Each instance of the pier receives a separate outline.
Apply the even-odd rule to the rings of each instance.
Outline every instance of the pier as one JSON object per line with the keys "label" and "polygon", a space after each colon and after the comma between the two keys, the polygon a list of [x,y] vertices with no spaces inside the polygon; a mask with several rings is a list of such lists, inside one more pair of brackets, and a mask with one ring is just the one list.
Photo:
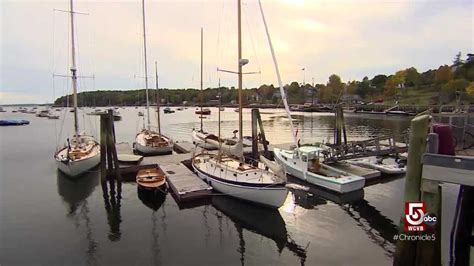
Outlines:
{"label": "pier", "polygon": [[[159,166],[165,173],[169,186],[174,194],[177,202],[193,200],[209,197],[212,193],[212,187],[202,180],[181,162],[191,159],[191,144],[187,142],[183,142],[175,145],[181,153],[175,153],[167,155],[142,157],[135,155],[131,145],[128,143],[121,143],[115,144],[115,138],[112,114],[110,110],[109,113],[101,115],[101,144],[103,144],[101,159],[102,182],[115,179],[120,182],[125,181],[134,182],[137,172],[142,169],[155,168]],[[121,155],[136,156],[136,163],[122,162],[118,161]]]}

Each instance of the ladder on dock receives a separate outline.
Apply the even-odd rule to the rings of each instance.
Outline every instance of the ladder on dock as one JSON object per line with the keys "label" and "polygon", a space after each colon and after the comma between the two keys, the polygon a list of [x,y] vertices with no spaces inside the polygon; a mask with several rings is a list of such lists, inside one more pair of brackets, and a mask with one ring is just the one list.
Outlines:
{"label": "ladder on dock", "polygon": [[[353,141],[338,145],[329,145],[329,148],[322,152],[321,153],[324,159],[324,163],[332,163],[343,160],[353,159],[372,156],[384,156],[407,152],[408,150],[408,145],[404,142],[397,142],[395,138],[396,137],[384,136],[379,137],[361,141]],[[403,137],[406,138],[405,134]]]}

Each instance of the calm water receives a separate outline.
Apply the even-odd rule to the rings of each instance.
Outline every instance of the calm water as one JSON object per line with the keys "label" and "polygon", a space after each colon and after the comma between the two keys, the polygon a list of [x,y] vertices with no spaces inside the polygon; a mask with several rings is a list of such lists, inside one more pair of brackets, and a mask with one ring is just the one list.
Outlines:
{"label": "calm water", "polygon": [[[338,196],[312,187],[310,192],[290,193],[285,205],[277,211],[270,211],[223,196],[215,196],[207,202],[200,202],[192,206],[178,206],[171,194],[161,198],[137,192],[135,183],[123,183],[120,188],[111,184],[105,193],[101,187],[98,173],[94,171],[74,182],[58,173],[52,157],[61,132],[62,136],[72,132],[72,113],[68,112],[66,120],[50,120],[29,114],[11,113],[12,108],[5,108],[8,112],[0,114],[0,119],[10,118],[29,119],[31,125],[19,127],[0,127],[0,265],[35,264],[52,265],[63,264],[182,265],[186,264],[201,265],[279,265],[318,264],[391,265],[394,248],[393,236],[397,231],[398,220],[403,209],[402,201],[404,186],[404,178],[393,178],[365,188],[363,192],[342,196]],[[375,136],[381,132],[399,135],[407,131],[410,120],[406,118],[346,115],[347,130],[350,140]],[[333,114],[301,114],[293,115],[303,142],[321,141],[332,135]],[[200,126],[193,108],[162,116],[163,130],[176,140],[189,140],[192,128]],[[280,110],[261,110],[267,137],[272,143],[287,143],[291,141],[289,123]],[[128,108],[119,110],[124,119],[115,125],[118,141],[132,143],[136,132],[143,123],[136,115],[142,109]],[[443,246],[445,255],[452,216],[451,210],[456,196],[456,186],[445,186],[443,191],[445,200],[443,207]],[[223,113],[222,132],[229,137],[231,131],[237,128],[237,114],[230,107]],[[80,114],[82,127],[95,135],[98,129],[98,117]],[[204,121],[204,128],[217,132],[217,109],[212,109],[213,115]],[[250,134],[250,110],[245,110],[245,133]],[[151,123],[157,123],[154,116]]]}

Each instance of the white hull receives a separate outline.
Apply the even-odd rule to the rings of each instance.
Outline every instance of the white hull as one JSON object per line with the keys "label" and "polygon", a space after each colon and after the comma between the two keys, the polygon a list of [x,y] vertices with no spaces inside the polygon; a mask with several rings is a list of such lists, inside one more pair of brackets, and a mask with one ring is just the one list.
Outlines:
{"label": "white hull", "polygon": [[273,208],[278,208],[282,206],[286,199],[288,191],[285,187],[253,187],[234,184],[217,179],[210,175],[206,174],[200,170],[193,164],[193,168],[200,178],[208,181],[208,182],[215,190],[228,195],[234,197],[244,200]]}
{"label": "white hull", "polygon": [[208,134],[193,130],[192,134],[192,138],[193,144],[197,145],[202,148],[209,150],[213,150],[219,148],[214,145],[206,141],[206,139],[205,139]]}
{"label": "white hull", "polygon": [[154,147],[142,145],[136,142],[135,145],[135,149],[140,153],[144,155],[154,155],[171,154],[173,150],[173,147],[171,146],[159,147]]}
{"label": "white hull", "polygon": [[83,159],[77,160],[62,161],[58,156],[55,156],[56,163],[59,170],[65,174],[71,177],[77,177],[83,174],[100,164],[100,147],[98,144],[93,151],[94,155]]}
{"label": "white hull", "polygon": [[136,137],[134,144],[134,149],[137,151],[141,154],[146,156],[171,154],[173,150],[173,144],[170,138],[167,137],[163,135],[161,135],[161,139],[165,141],[167,145],[161,146],[157,146],[147,145],[147,141],[145,140],[145,136],[151,136],[158,137],[158,133],[145,130],[143,130],[143,131],[137,134]]}
{"label": "white hull", "polygon": [[[363,188],[365,184],[365,178],[359,176],[353,175],[348,174],[347,176],[335,177],[322,175],[312,172],[308,171],[308,163],[300,160],[299,158],[293,158],[285,155],[286,161],[282,154],[282,150],[275,148],[274,150],[275,156],[275,160],[284,167],[286,173],[312,184],[340,193],[345,193],[358,190]],[[327,167],[323,163],[321,167]],[[334,171],[332,168],[330,171]],[[335,174],[339,174],[336,171]]]}
{"label": "white hull", "polygon": [[385,174],[394,174],[392,175],[400,174],[404,174],[406,171],[406,167],[398,167],[397,165],[385,164],[379,164],[369,159],[361,158],[363,159],[358,159],[348,160],[347,162],[351,164],[368,168],[377,170]]}

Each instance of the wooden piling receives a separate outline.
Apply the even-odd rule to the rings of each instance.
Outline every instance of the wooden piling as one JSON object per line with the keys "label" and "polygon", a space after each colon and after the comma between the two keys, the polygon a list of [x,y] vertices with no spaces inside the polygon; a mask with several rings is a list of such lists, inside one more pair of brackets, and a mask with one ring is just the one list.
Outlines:
{"label": "wooden piling", "polygon": [[113,170],[115,174],[114,177],[121,183],[121,179],[119,167],[118,158],[115,146],[115,132],[113,124],[113,110],[109,110],[107,114],[102,114],[100,117],[100,143],[101,173],[101,179],[102,183],[106,182],[108,174]]}
{"label": "wooden piling", "polygon": [[252,141],[252,158],[256,160],[258,159],[258,142],[257,123],[257,114],[259,111],[258,109],[254,108],[251,111],[251,121]]}
{"label": "wooden piling", "polygon": [[[430,117],[429,115],[422,115],[411,120],[407,168],[405,179],[405,189],[404,202],[420,202],[420,193],[422,170],[422,155],[425,153],[427,144],[427,137],[429,129]],[[417,241],[404,241],[398,240],[396,246],[396,250],[394,258],[394,265],[415,265],[417,250]],[[399,226],[399,233],[404,233],[404,214],[401,215]]]}

